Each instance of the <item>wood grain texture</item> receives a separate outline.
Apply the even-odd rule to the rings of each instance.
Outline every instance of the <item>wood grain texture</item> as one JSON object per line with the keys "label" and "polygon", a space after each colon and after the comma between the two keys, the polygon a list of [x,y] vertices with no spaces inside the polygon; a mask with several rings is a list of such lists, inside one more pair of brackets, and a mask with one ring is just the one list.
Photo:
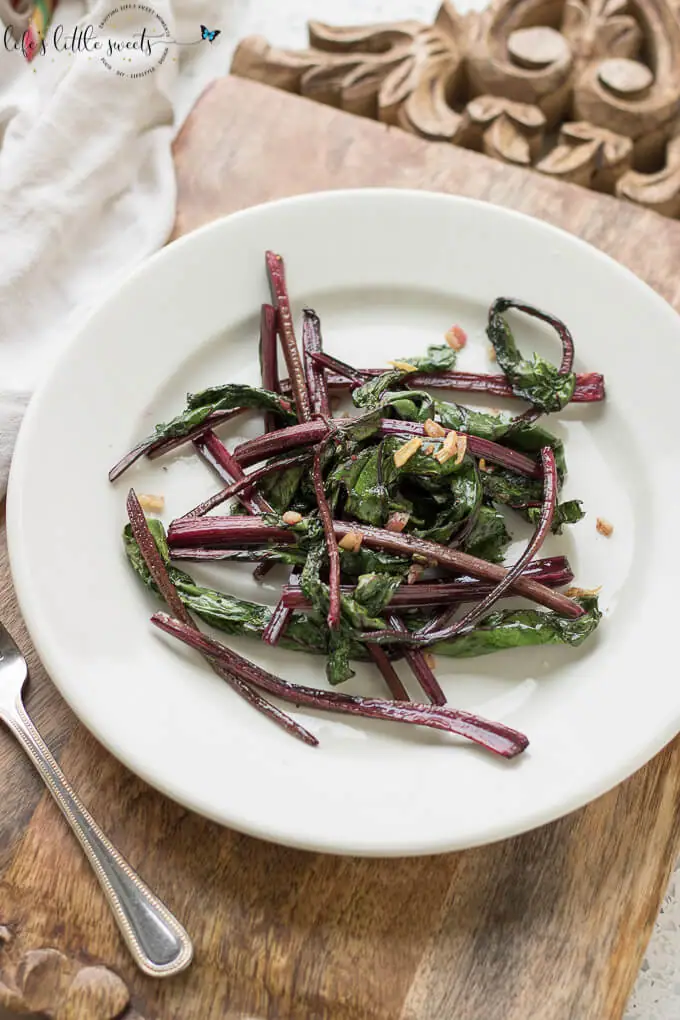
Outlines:
{"label": "wood grain texture", "polygon": [[[680,842],[680,740],[673,743],[629,781],[580,812],[527,835],[486,848],[442,857],[384,861],[336,858],[277,847],[216,827],[159,795],[123,768],[72,718],[33,656],[29,709],[60,754],[65,771],[114,842],[183,921],[195,942],[196,962],[185,974],[164,983],[140,975],[127,956],[93,876],[47,795],[40,797],[28,763],[3,734],[0,739],[0,982],[21,997],[21,960],[27,952],[53,947],[63,953],[81,985],[94,979],[81,968],[103,965],[121,977],[132,999],[125,1020],[449,1020],[618,1020],[636,975]],[[403,132],[246,81],[225,78],[207,91],[176,142],[179,200],[175,237],[227,212],[279,196],[324,188],[390,184],[472,195],[532,213],[579,234],[626,263],[680,309],[680,276],[674,264],[680,250],[680,225],[639,208],[446,145],[432,145]],[[2,617],[27,647],[1,553]],[[93,1020],[109,1015],[97,1010],[96,994],[86,1000]],[[121,991],[106,979],[111,1005]]]}
{"label": "wood grain texture", "polygon": [[[680,183],[668,144],[677,134],[680,93],[680,25],[676,0],[549,0],[492,0],[485,10],[459,15],[452,0],[444,0],[432,25],[414,21],[390,22],[367,26],[335,26],[309,21],[309,47],[299,52],[276,49],[259,36],[244,39],[233,56],[232,73],[281,88],[338,108],[399,126],[421,137],[475,149],[502,161],[535,169],[580,185],[608,192],[673,217],[680,215]],[[471,130],[481,104],[514,111],[496,118],[487,132]],[[588,144],[574,144],[575,130],[586,135]],[[611,160],[612,151],[630,156]]]}

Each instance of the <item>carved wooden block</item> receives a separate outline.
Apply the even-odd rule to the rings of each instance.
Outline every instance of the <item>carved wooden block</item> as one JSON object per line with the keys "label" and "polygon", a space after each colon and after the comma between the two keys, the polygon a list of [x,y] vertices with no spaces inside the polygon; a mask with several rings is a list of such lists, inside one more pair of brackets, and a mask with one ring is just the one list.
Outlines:
{"label": "carved wooden block", "polygon": [[494,0],[485,11],[462,16],[445,0],[432,26],[411,20],[359,27],[334,27],[310,21],[308,50],[287,51],[274,48],[259,36],[245,39],[237,49],[232,66],[233,74],[258,80],[344,110],[402,128],[424,138],[474,149],[497,159],[615,195],[673,217],[680,217],[680,21],[675,6],[667,0]]}

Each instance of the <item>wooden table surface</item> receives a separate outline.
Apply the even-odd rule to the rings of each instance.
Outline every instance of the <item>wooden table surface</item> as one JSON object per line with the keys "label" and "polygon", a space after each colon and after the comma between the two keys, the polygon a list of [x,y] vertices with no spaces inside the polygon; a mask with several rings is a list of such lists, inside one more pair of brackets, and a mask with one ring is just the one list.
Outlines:
{"label": "wooden table surface", "polygon": [[[642,958],[679,843],[680,741],[676,741],[629,781],[579,812],[527,835],[486,848],[446,856],[386,861],[336,858],[276,847],[220,828],[177,806],[137,779],[101,748],[64,705],[36,658],[17,610],[4,550],[0,564],[2,617],[29,654],[32,680],[28,708],[93,813],[125,855],[182,919],[195,941],[196,962],[179,978],[159,982],[135,972],[84,858],[28,763],[6,733],[0,731],[0,947],[0,1003],[42,1009],[59,1020],[104,1020],[131,998],[124,1016],[136,1020],[246,1020],[615,1020],[621,1016]],[[204,95],[175,143],[179,198],[175,237],[223,214],[278,196],[325,188],[392,185],[467,194],[531,213],[573,231],[626,264],[680,309],[680,224],[588,191],[504,166],[478,154],[430,142],[251,82],[223,78]]]}

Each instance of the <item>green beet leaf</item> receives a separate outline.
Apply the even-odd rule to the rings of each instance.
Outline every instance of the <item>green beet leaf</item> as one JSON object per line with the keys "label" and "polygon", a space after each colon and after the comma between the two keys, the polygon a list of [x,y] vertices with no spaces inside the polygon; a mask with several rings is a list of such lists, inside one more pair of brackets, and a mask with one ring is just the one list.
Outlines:
{"label": "green beet leaf", "polygon": [[381,406],[385,394],[400,383],[406,374],[402,371],[396,370],[391,370],[372,378],[353,391],[352,398],[354,405],[359,408],[376,409]]}
{"label": "green beet leaf", "polygon": [[534,353],[529,361],[524,359],[517,347],[513,334],[507,321],[501,313],[507,308],[507,303],[498,299],[490,309],[487,334],[495,350],[497,362],[505,374],[514,393],[547,413],[561,410],[572,398],[576,380],[574,373],[560,374],[557,366],[553,365]]}
{"label": "green beet leaf", "polygon": [[503,516],[494,508],[484,504],[480,509],[473,528],[464,543],[463,548],[469,554],[497,563],[502,561],[507,547],[511,541],[511,537],[507,530]]}
{"label": "green beet leaf", "polygon": [[[582,508],[582,501],[578,500],[569,500],[556,506],[551,529],[554,534],[562,534],[564,524],[574,524],[579,522],[585,517],[585,513]],[[540,508],[536,507],[530,507],[525,512],[527,518],[532,524],[537,525],[539,521],[541,512]]]}
{"label": "green beet leaf", "polygon": [[484,618],[472,631],[454,639],[434,645],[432,651],[439,654],[460,658],[482,655],[511,648],[553,644],[565,644],[575,647],[580,645],[591,635],[598,625],[602,616],[596,596],[580,597],[575,600],[586,610],[586,614],[576,619],[562,617],[553,612],[529,609],[497,611]]}
{"label": "green beet leaf", "polygon": [[425,354],[414,357],[408,357],[397,359],[417,368],[420,372],[435,373],[452,370],[455,366],[457,358],[457,351],[446,344],[442,345],[432,345],[428,346]]}

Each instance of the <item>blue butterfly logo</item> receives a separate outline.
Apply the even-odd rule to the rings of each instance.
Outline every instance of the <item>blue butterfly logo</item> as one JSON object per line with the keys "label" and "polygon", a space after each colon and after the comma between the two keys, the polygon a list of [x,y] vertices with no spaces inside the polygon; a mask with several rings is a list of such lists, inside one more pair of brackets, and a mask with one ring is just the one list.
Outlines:
{"label": "blue butterfly logo", "polygon": [[205,26],[201,24],[202,40],[208,40],[211,44],[215,40],[218,35],[221,34],[221,30],[210,30]]}

